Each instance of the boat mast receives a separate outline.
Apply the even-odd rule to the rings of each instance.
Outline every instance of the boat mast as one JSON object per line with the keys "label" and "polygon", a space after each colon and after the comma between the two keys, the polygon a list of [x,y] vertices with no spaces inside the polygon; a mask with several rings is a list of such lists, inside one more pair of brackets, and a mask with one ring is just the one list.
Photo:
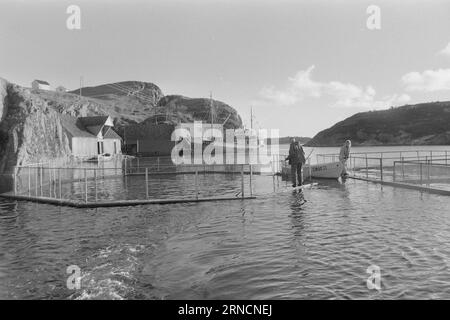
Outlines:
{"label": "boat mast", "polygon": [[210,92],[210,106],[211,122],[211,130],[213,129],[214,113],[213,107],[212,92]]}

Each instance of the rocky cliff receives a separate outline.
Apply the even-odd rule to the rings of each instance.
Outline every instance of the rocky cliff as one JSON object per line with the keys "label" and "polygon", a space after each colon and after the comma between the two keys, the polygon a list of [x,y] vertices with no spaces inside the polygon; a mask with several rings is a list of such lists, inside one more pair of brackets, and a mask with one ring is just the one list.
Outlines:
{"label": "rocky cliff", "polygon": [[343,144],[345,140],[350,139],[353,145],[443,145],[450,144],[450,102],[433,102],[414,105],[408,105],[387,110],[366,112],[356,114],[340,122],[329,128],[318,133],[312,140],[307,143],[308,146],[339,146]]}
{"label": "rocky cliff", "polygon": [[2,115],[0,123],[0,173],[11,172],[12,167],[18,164],[39,162],[61,157],[68,155],[70,153],[68,140],[63,131],[60,119],[60,113],[54,108],[50,102],[28,89],[3,81],[1,81],[0,97],[1,105],[0,112]]}

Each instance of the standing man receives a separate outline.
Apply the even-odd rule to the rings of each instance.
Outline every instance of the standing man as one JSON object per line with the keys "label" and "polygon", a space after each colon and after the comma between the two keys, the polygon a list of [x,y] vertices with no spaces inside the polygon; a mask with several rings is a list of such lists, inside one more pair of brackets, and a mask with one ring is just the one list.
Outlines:
{"label": "standing man", "polygon": [[350,154],[351,142],[350,140],[346,140],[342,147],[341,147],[339,156],[339,160],[343,165],[343,170],[341,176],[344,177],[348,176],[347,169],[347,161],[349,157]]}
{"label": "standing man", "polygon": [[[304,151],[301,145],[292,137],[289,150],[289,154],[285,161],[288,161],[291,166],[291,171],[292,185],[295,189],[296,186],[301,186],[303,181],[302,176],[302,165],[306,163],[305,155]],[[298,184],[297,182],[298,179]]]}

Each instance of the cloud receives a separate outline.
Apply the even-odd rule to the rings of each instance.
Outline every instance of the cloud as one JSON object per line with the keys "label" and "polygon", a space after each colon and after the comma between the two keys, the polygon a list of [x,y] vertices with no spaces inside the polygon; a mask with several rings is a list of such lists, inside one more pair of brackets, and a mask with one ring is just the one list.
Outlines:
{"label": "cloud", "polygon": [[445,48],[438,52],[438,54],[443,55],[450,56],[450,41]]}
{"label": "cloud", "polygon": [[406,74],[402,77],[402,81],[407,91],[415,91],[430,92],[446,90],[450,90],[450,69],[440,69],[436,70],[427,70],[421,73],[417,72],[411,72]]}
{"label": "cloud", "polygon": [[265,87],[260,91],[259,96],[263,103],[284,106],[288,106],[293,105],[307,98],[315,99],[320,98],[331,99],[330,107],[376,109],[385,108],[397,104],[403,104],[409,101],[410,97],[407,94],[387,96],[380,100],[375,99],[376,93],[375,89],[371,86],[361,87],[354,84],[335,81],[325,82],[316,81],[312,79],[312,75],[314,68],[314,64],[307,69],[298,71],[293,77],[288,78],[288,85],[282,90],[271,87]]}

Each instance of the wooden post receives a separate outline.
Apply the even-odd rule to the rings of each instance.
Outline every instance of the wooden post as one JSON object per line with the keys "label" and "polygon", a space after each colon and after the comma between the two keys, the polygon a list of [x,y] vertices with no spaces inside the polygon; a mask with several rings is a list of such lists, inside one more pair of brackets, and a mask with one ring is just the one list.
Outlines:
{"label": "wooden post", "polygon": [[311,166],[310,159],[308,159],[308,169],[309,179],[311,183],[312,181],[312,171]]}
{"label": "wooden post", "polygon": [[31,196],[31,168],[32,167],[28,166],[28,196]]}
{"label": "wooden post", "polygon": [[381,181],[383,181],[383,160],[382,158],[378,159],[380,160],[380,173]]}
{"label": "wooden post", "polygon": [[18,171],[17,166],[14,166],[14,174],[13,178],[14,190],[14,195],[17,195],[17,173]]}
{"label": "wooden post", "polygon": [[160,159],[158,156],[157,161],[157,170],[159,173],[160,167]]}
{"label": "wooden post", "polygon": [[59,199],[62,199],[62,190],[61,175],[61,168],[58,168],[58,175],[59,191]]}
{"label": "wooden post", "polygon": [[431,162],[429,162],[431,161],[427,162],[427,184],[429,187],[430,183],[430,166]]}
{"label": "wooden post", "polygon": [[97,183],[97,169],[94,169],[94,176],[95,192],[95,202],[97,202],[98,198]]}
{"label": "wooden post", "polygon": [[35,196],[38,197],[38,167],[36,164],[35,171]]}
{"label": "wooden post", "polygon": [[396,176],[396,163],[398,162],[394,161],[393,164],[393,180],[395,183],[396,178],[395,180]]}
{"label": "wooden post", "polygon": [[41,165],[40,170],[40,195],[42,198],[43,194],[43,168]]}
{"label": "wooden post", "polygon": [[366,153],[365,157],[366,169],[366,177],[368,180],[368,158]]}
{"label": "wooden post", "polygon": [[51,177],[52,179],[51,174],[51,169],[49,166],[48,170],[49,182],[49,197],[51,198],[52,193],[51,188]]}
{"label": "wooden post", "polygon": [[423,167],[422,169],[423,164],[421,163],[419,163],[420,180],[420,183],[422,186],[423,182],[422,177]]}
{"label": "wooden post", "polygon": [[254,195],[253,194],[252,185],[252,177],[253,173],[252,170],[252,166],[251,164],[249,165],[250,173],[249,185],[250,189],[250,196]]}
{"label": "wooden post", "polygon": [[430,160],[432,164],[433,158],[433,151],[430,151]]}
{"label": "wooden post", "polygon": [[447,161],[448,161],[447,158],[447,151],[445,151],[445,164],[447,165],[448,164]]}
{"label": "wooden post", "polygon": [[244,197],[244,164],[242,164],[241,171],[241,195],[243,199]]}
{"label": "wooden post", "polygon": [[149,197],[148,182],[148,169],[146,166],[145,171],[145,185],[146,195],[146,199],[150,198]]}
{"label": "wooden post", "polygon": [[198,189],[198,169],[196,169],[195,174],[195,194],[196,192],[195,197],[197,201],[199,197],[198,194],[199,196]]}
{"label": "wooden post", "polygon": [[273,180],[273,191],[275,192],[276,191],[275,184],[275,174],[272,174]]}
{"label": "wooden post", "polygon": [[401,158],[402,164],[402,176],[403,182],[405,178],[404,165],[404,158],[403,157]]}
{"label": "wooden post", "polygon": [[87,170],[85,167],[84,172],[85,188],[85,201],[87,204],[88,200],[88,187],[87,174]]}

